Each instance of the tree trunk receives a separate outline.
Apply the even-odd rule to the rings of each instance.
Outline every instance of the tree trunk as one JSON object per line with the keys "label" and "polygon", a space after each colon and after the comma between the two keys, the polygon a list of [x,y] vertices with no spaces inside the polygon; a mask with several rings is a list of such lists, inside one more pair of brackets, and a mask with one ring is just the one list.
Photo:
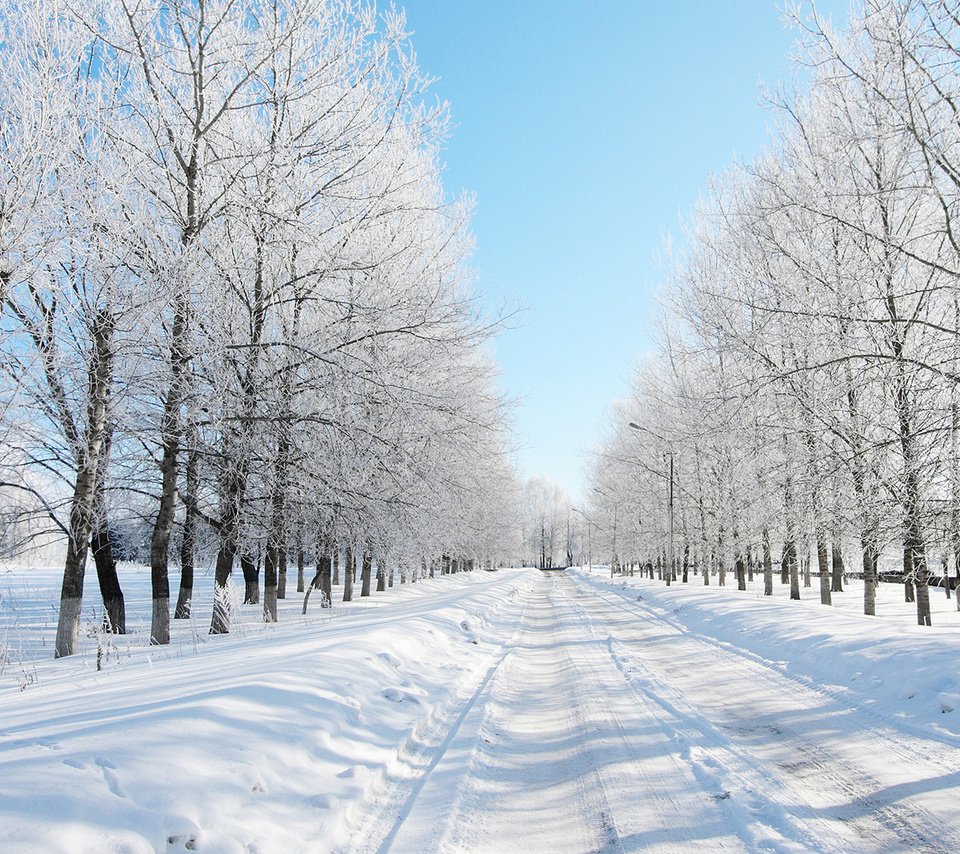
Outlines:
{"label": "tree trunk", "polygon": [[832,605],[826,536],[826,530],[824,525],[818,525],[816,533],[816,542],[819,577],[819,582],[821,604],[828,605]]}
{"label": "tree trunk", "polygon": [[278,570],[277,599],[286,599],[286,590],[288,570],[288,559],[287,550],[285,546],[278,547]]}
{"label": "tree trunk", "polygon": [[[66,434],[74,436],[77,472],[71,502],[66,554],[54,654],[56,658],[75,654],[78,647],[85,570],[96,486],[108,431],[108,404],[112,382],[112,337],[114,326],[111,315],[98,311],[93,331],[93,355],[88,371],[88,388],[85,439],[81,444],[72,420],[64,425]],[[55,375],[55,367],[51,364],[47,367],[48,382],[55,394],[63,388]],[[56,353],[51,350],[44,354],[51,363]],[[65,412],[69,410],[64,400],[63,407]]]}
{"label": "tree trunk", "polygon": [[376,576],[377,580],[376,588],[377,592],[384,592],[386,589],[386,562],[383,560],[378,560]]}
{"label": "tree trunk", "polygon": [[218,552],[215,567],[214,604],[210,630],[210,634],[221,634],[229,632],[231,615],[230,611],[229,584],[233,569],[233,565],[236,554],[236,546],[232,540],[222,541]]}
{"label": "tree trunk", "polygon": [[100,590],[104,604],[104,630],[117,634],[125,634],[125,604],[117,573],[116,562],[113,552],[112,540],[105,516],[98,526],[90,544],[95,562]]}
{"label": "tree trunk", "polygon": [[259,576],[259,568],[257,562],[251,554],[247,553],[241,553],[240,563],[245,585],[244,604],[260,604]]}
{"label": "tree trunk", "polygon": [[185,513],[180,552],[181,575],[178,598],[174,613],[174,619],[189,619],[191,614],[195,567],[194,563],[196,546],[196,537],[198,516],[197,511],[197,493],[199,482],[198,465],[200,461],[195,437],[186,461],[184,499]]}
{"label": "tree trunk", "polygon": [[800,586],[798,566],[798,557],[795,541],[789,540],[787,548],[787,559],[790,583],[790,600],[800,600]]}
{"label": "tree trunk", "polygon": [[904,592],[905,602],[912,603],[916,601],[914,589],[914,577],[913,556],[910,547],[905,545],[903,549],[903,558]]}
{"label": "tree trunk", "polygon": [[[797,553],[792,476],[788,473],[784,481],[784,511],[786,522],[786,528],[784,546],[784,553],[786,560],[790,583],[790,600],[800,600],[798,565],[798,557]],[[786,452],[787,441],[785,437],[784,442]]]}
{"label": "tree trunk", "polygon": [[769,596],[773,596],[773,579],[772,560],[769,529],[765,524],[762,534],[763,565],[764,585],[764,595]]}
{"label": "tree trunk", "polygon": [[106,467],[108,463],[112,438],[112,427],[107,426],[102,447],[101,463],[98,469],[94,496],[93,531],[91,543],[104,610],[103,626],[105,631],[117,634],[125,634],[125,603],[118,577],[105,493]]}
{"label": "tree trunk", "polygon": [[877,578],[876,573],[877,562],[876,551],[873,545],[872,534],[865,532],[862,536],[861,543],[863,557],[862,561],[864,586],[864,615],[876,615],[875,599]]}
{"label": "tree trunk", "polygon": [[321,579],[321,586],[324,596],[323,608],[332,608],[332,576],[333,570],[338,562],[338,553],[337,549],[330,549],[328,553],[318,553],[323,556],[317,558],[321,563],[320,573]]}
{"label": "tree trunk", "polygon": [[278,583],[279,567],[281,558],[280,551],[275,542],[269,542],[266,548],[264,569],[263,618],[265,622],[277,622]]}
{"label": "tree trunk", "polygon": [[343,601],[346,602],[352,601],[353,595],[353,585],[355,570],[355,560],[352,545],[348,545],[345,551],[344,581],[343,584]]}
{"label": "tree trunk", "polygon": [[832,539],[832,566],[831,593],[836,592],[843,592],[843,584],[844,566],[839,532],[835,529]]}
{"label": "tree trunk", "polygon": [[170,621],[168,564],[169,546],[177,500],[178,460],[181,432],[181,409],[185,391],[189,362],[188,340],[189,313],[186,293],[178,293],[176,297],[170,347],[170,384],[165,397],[162,424],[161,489],[159,506],[151,538],[151,575],[152,601],[151,644],[166,645],[170,642],[169,625]]}
{"label": "tree trunk", "polygon": [[918,624],[922,626],[932,626],[932,617],[929,596],[929,573],[926,560],[926,554],[922,545],[914,551],[913,562],[915,575],[917,612]]}
{"label": "tree trunk", "polygon": [[300,593],[304,592],[305,580],[304,574],[305,570],[305,557],[303,548],[298,545],[297,552],[297,592]]}
{"label": "tree trunk", "polygon": [[371,593],[372,559],[372,555],[369,543],[363,547],[361,562],[361,588],[360,597],[369,597]]}
{"label": "tree trunk", "polygon": [[[307,611],[308,603],[311,593],[315,589],[322,589],[322,571],[320,568],[320,562],[318,558],[318,563],[317,570],[308,587],[305,591],[301,614],[305,615]],[[327,607],[326,603],[322,603],[320,607]]]}

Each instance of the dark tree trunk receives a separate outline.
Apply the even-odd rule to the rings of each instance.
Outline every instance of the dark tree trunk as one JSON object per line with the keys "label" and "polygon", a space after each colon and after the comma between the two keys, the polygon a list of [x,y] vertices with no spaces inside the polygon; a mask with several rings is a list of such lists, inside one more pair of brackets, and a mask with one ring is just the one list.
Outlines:
{"label": "dark tree trunk", "polygon": [[281,558],[280,549],[273,543],[268,543],[265,554],[264,567],[263,617],[265,622],[277,622],[278,581],[279,569]]}
{"label": "dark tree trunk", "polygon": [[762,534],[763,567],[764,583],[764,595],[769,596],[773,596],[773,577],[771,547],[769,530],[767,526],[764,526]]}
{"label": "dark tree trunk", "polygon": [[372,559],[372,554],[369,544],[363,547],[361,565],[361,588],[360,597],[369,597],[371,593]]}
{"label": "dark tree trunk", "polygon": [[904,590],[905,602],[912,603],[916,601],[914,589],[914,571],[912,549],[908,546],[904,546],[903,551],[903,562]]}
{"label": "dark tree trunk", "polygon": [[288,569],[288,557],[286,547],[280,547],[278,550],[278,570],[277,593],[277,599],[286,599],[286,589]]}
{"label": "dark tree trunk", "polygon": [[228,587],[236,554],[236,546],[232,540],[222,541],[218,552],[215,567],[215,575],[214,604],[210,630],[210,634],[219,634],[228,633],[230,629],[230,603]]}
{"label": "dark tree trunk", "polygon": [[798,560],[796,545],[795,541],[789,540],[787,547],[787,559],[790,584],[790,600],[800,600],[800,588]]}
{"label": "dark tree trunk", "polygon": [[177,497],[178,461],[182,428],[181,413],[190,358],[187,339],[189,324],[189,312],[186,293],[177,293],[171,334],[170,357],[170,384],[166,392],[162,422],[162,453],[160,465],[161,483],[160,502],[151,537],[151,575],[152,599],[151,644],[166,645],[170,640],[169,576],[168,571],[169,544],[173,526]]}
{"label": "dark tree trunk", "polygon": [[214,589],[214,607],[211,623],[210,634],[230,633],[231,604],[227,588],[233,572],[234,561],[237,555],[240,530],[240,518],[247,487],[247,458],[240,449],[228,449],[226,453],[232,464],[226,475],[222,485],[219,524],[220,543],[215,564]]}
{"label": "dark tree trunk", "polygon": [[352,546],[348,546],[345,551],[344,581],[343,584],[343,601],[346,602],[352,601],[353,595],[353,585],[355,570],[355,560]]}
{"label": "dark tree trunk", "polygon": [[244,604],[258,604],[260,600],[259,577],[259,570],[257,562],[252,555],[246,553],[242,553],[240,559],[240,563],[245,586]]}
{"label": "dark tree trunk", "polygon": [[107,312],[97,312],[93,334],[93,357],[88,370],[88,391],[85,438],[81,439],[78,429],[70,417],[66,393],[57,373],[55,343],[43,337],[40,347],[44,360],[45,372],[55,408],[62,413],[64,432],[73,445],[77,460],[77,470],[71,502],[66,554],[54,654],[56,658],[75,654],[78,649],[85,570],[97,482],[104,459],[105,444],[108,440],[108,404],[112,381],[112,335],[115,327],[112,318]]}
{"label": "dark tree trunk", "polygon": [[297,592],[300,593],[304,592],[305,580],[305,557],[303,548],[298,545],[297,552]]}
{"label": "dark tree trunk", "polygon": [[183,498],[185,513],[180,552],[181,575],[177,602],[174,613],[174,619],[188,619],[191,614],[195,567],[196,536],[198,516],[197,511],[197,493],[199,477],[198,470],[199,454],[195,445],[191,448],[186,460],[185,483]]}
{"label": "dark tree trunk", "polygon": [[944,551],[942,559],[942,575],[946,598],[949,600],[951,596],[949,570],[949,559],[946,551]]}
{"label": "dark tree trunk", "polygon": [[[322,571],[319,558],[317,570],[305,592],[301,614],[305,615],[307,611],[308,603],[311,593],[315,589],[322,589]],[[328,607],[327,602],[322,600],[321,607]]]}
{"label": "dark tree trunk", "polygon": [[338,562],[338,555],[336,549],[330,549],[329,552],[322,552],[318,560],[321,564],[320,568],[321,586],[324,596],[324,600],[323,607],[332,608],[332,577],[333,569]]}
{"label": "dark tree trunk", "polygon": [[872,535],[865,533],[861,541],[863,558],[862,559],[864,586],[864,615],[875,615],[875,601],[877,577],[876,573],[877,563],[876,551],[873,545]]}
{"label": "dark tree trunk", "polygon": [[104,605],[104,630],[117,634],[125,634],[125,604],[117,573],[116,562],[113,552],[113,545],[106,518],[103,518],[92,538],[91,547],[95,562],[99,585]]}
{"label": "dark tree trunk", "polygon": [[819,584],[821,604],[828,605],[832,604],[830,577],[826,536],[826,529],[822,526],[818,526],[816,537],[816,542],[819,577]]}
{"label": "dark tree trunk", "polygon": [[913,550],[913,562],[916,590],[917,615],[918,625],[925,626],[932,626],[932,617],[929,596],[929,573],[926,560],[925,548],[919,538],[915,538]]}
{"label": "dark tree trunk", "polygon": [[101,463],[96,481],[94,500],[93,529],[91,544],[104,610],[103,626],[105,631],[117,634],[125,634],[125,603],[123,593],[119,582],[107,507],[105,488],[106,467],[108,463],[113,430],[112,426],[107,428],[104,438]]}
{"label": "dark tree trunk", "polygon": [[844,567],[839,534],[835,531],[832,541],[832,565],[831,592],[843,592],[843,581]]}
{"label": "dark tree trunk", "polygon": [[378,560],[376,576],[377,582],[376,588],[377,592],[384,592],[386,589],[386,581],[387,571],[386,562],[383,560]]}

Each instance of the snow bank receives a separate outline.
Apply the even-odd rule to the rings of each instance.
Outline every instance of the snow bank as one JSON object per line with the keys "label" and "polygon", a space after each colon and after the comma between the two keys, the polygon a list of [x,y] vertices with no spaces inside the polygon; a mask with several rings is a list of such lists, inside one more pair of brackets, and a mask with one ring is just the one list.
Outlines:
{"label": "snow bank", "polygon": [[[0,683],[0,851],[125,852],[201,850],[207,852],[288,852],[343,842],[350,829],[347,813],[417,731],[453,704],[499,650],[498,613],[536,579],[529,571],[461,574],[404,586],[326,613],[318,608],[299,618],[300,595],[281,603],[280,623],[260,624],[255,606],[245,609],[233,635],[211,638],[204,632],[209,613],[201,600],[196,621],[175,621],[176,637],[169,648],[145,646],[143,630],[123,638],[99,638],[101,671],[96,669],[98,638],[93,630],[81,655],[55,662],[49,659],[55,620],[48,601],[57,575],[8,573],[0,578],[8,657]],[[126,566],[123,576],[132,626],[148,623],[148,572]],[[96,626],[97,609],[91,606],[88,624]]]}

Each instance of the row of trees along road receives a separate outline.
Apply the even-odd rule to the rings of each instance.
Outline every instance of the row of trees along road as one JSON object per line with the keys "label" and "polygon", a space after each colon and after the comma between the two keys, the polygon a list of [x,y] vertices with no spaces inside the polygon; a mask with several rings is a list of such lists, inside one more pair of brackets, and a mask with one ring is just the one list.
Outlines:
{"label": "row of trees along road", "polygon": [[[842,583],[844,568],[863,574],[865,614],[874,614],[880,555],[895,563],[922,626],[931,623],[928,586],[931,576],[960,575],[960,117],[960,20],[954,4],[929,0],[866,0],[856,4],[843,33],[815,16],[794,19],[802,33],[800,91],[774,97],[776,128],[764,154],[715,178],[690,221],[680,248],[669,253],[661,352],[636,374],[632,399],[617,409],[592,471],[593,511],[613,560],[661,568],[668,580],[693,566],[712,567],[722,585],[729,570],[742,588],[756,566],[771,594],[776,560],[795,600],[818,569],[820,600],[827,605]],[[665,568],[669,459],[674,461],[675,567]]]}
{"label": "row of trees along road", "polygon": [[53,526],[67,542],[55,655],[71,655],[77,647],[86,559],[91,545],[111,626],[123,631],[123,600],[110,547],[117,520],[138,518],[149,526],[153,600],[151,642],[169,643],[171,559],[182,567],[175,616],[189,615],[197,559],[211,556],[218,593],[210,631],[230,630],[229,597],[223,593],[238,557],[250,573],[263,552],[265,618],[272,621],[289,551],[327,568],[342,545],[380,567],[405,566],[415,576],[445,556],[490,562],[511,547],[518,492],[507,457],[504,413],[486,343],[499,321],[482,317],[469,288],[469,203],[444,196],[437,153],[447,131],[448,109],[430,99],[399,13],[345,0],[181,0],[166,2],[28,0],[0,5],[0,288],[2,472],[6,545]]}

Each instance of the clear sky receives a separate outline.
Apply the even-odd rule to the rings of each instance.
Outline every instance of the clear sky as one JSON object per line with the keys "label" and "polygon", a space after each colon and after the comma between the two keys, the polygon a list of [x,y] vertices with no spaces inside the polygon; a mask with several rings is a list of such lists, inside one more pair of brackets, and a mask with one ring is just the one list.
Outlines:
{"label": "clear sky", "polygon": [[[526,308],[514,328],[500,336],[496,346],[505,391],[521,398],[515,419],[521,473],[547,475],[578,499],[587,455],[603,431],[612,401],[627,396],[634,365],[654,348],[655,296],[660,277],[657,259],[664,236],[694,204],[710,177],[738,157],[751,158],[762,146],[773,116],[760,102],[761,81],[769,87],[790,76],[795,33],[785,29],[775,0],[403,0],[421,67],[437,78],[434,93],[451,103],[455,126],[445,154],[447,192],[471,191],[477,195],[475,266],[485,300],[492,306],[503,300]],[[820,10],[846,9],[844,0],[817,3]]]}

